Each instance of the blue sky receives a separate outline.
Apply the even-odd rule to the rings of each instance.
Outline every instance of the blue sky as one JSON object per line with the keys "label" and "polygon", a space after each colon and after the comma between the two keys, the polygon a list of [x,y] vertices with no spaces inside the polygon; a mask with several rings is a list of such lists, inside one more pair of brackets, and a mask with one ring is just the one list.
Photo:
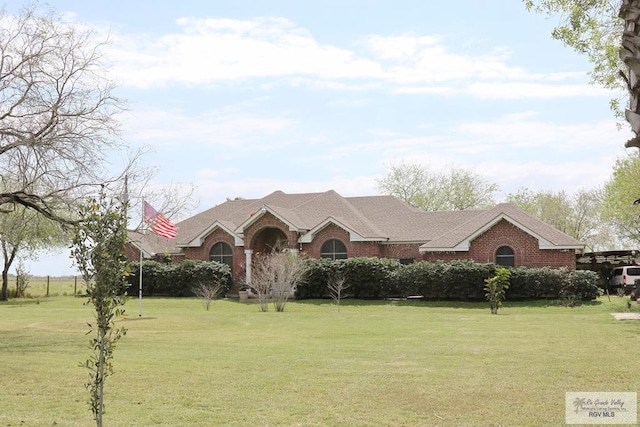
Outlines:
{"label": "blue sky", "polygon": [[[403,161],[418,162],[438,171],[453,166],[473,170],[500,187],[500,198],[521,188],[574,192],[595,187],[607,181],[616,158],[624,156],[628,130],[619,131],[608,103],[613,94],[588,83],[589,62],[549,36],[556,21],[528,12],[518,0],[441,2],[419,0],[372,1],[326,0],[321,2],[272,0],[235,1],[119,1],[99,2],[62,0],[49,3],[70,21],[89,26],[113,41],[106,51],[111,76],[118,84],[117,94],[129,102],[123,118],[122,140],[131,147],[150,146],[143,164],[159,170],[150,186],[175,183],[195,186],[200,211],[234,197],[257,198],[277,190],[294,193],[334,190],[345,196],[377,194],[376,179],[384,175],[388,165]],[[32,274],[65,274],[72,271],[67,255],[30,263]],[[14,13],[23,2],[7,2],[6,9]]]}

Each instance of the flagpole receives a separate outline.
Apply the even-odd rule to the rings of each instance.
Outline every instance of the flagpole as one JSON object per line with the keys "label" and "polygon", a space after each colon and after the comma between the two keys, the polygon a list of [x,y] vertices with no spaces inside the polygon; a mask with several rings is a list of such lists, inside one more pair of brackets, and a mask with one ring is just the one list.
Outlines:
{"label": "flagpole", "polygon": [[[142,239],[140,239],[140,253],[139,276],[139,302],[138,306],[139,316],[140,318],[142,315],[142,304],[143,282],[143,256],[142,243]],[[144,218],[144,200],[142,206],[142,218]]]}
{"label": "flagpole", "polygon": [[[158,212],[142,198],[142,216],[143,222],[146,222],[152,232],[166,239],[174,239],[177,235],[178,227],[167,219],[163,214]],[[141,239],[140,252],[139,297],[139,316],[142,316],[142,306],[143,280],[142,263],[143,255],[142,240],[147,235],[143,235]]]}

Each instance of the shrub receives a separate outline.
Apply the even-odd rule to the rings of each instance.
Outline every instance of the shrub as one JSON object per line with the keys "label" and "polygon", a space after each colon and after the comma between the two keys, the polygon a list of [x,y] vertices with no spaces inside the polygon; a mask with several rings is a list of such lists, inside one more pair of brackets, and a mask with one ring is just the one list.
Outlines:
{"label": "shrub", "polygon": [[496,270],[496,275],[492,277],[485,279],[485,298],[489,301],[490,305],[491,314],[497,314],[498,309],[502,307],[502,302],[505,298],[505,293],[509,286],[509,281],[511,273],[508,268],[498,267]]}
{"label": "shrub", "polygon": [[20,260],[16,268],[16,286],[15,293],[16,297],[25,297],[27,287],[28,287],[31,276],[24,265],[23,261]]}
{"label": "shrub", "polygon": [[[169,266],[155,261],[143,261],[142,264],[143,291],[143,295],[148,296],[156,295],[161,292],[163,279],[165,280]],[[140,271],[140,267],[141,263],[137,262],[133,262],[129,264],[130,273],[128,279],[130,294],[137,294],[139,289]]]}
{"label": "shrub", "polygon": [[218,298],[221,288],[221,284],[216,281],[208,281],[206,282],[202,282],[192,287],[192,291],[195,296],[201,300],[202,300],[206,311],[209,311],[211,303],[214,299]]}
{"label": "shrub", "polygon": [[494,264],[482,264],[464,260],[460,260],[444,264],[444,269],[441,276],[441,298],[466,300],[473,299],[480,299],[484,296],[483,291],[484,281],[495,274],[496,269]]}
{"label": "shrub", "polygon": [[264,312],[268,311],[268,306],[269,298],[273,300],[276,311],[283,312],[287,302],[293,290],[300,284],[304,282],[308,268],[307,257],[284,250],[282,251],[276,251],[257,257],[254,266],[254,272],[252,276],[251,288],[257,292],[261,310]]}
{"label": "shrub", "polygon": [[[352,258],[333,261],[325,259],[310,260],[311,266],[306,283],[298,287],[296,294],[297,299],[314,298],[326,298],[331,296],[328,285],[335,277],[343,276],[348,287],[348,293],[357,298],[382,298],[392,296],[402,296],[421,295],[426,299],[442,299],[481,300],[485,298],[485,280],[496,275],[496,268],[502,268],[491,263],[482,264],[463,260],[446,263],[441,261],[433,262],[421,261],[403,266],[394,260],[374,258]],[[599,295],[598,274],[590,271],[581,270],[570,272],[566,269],[516,267],[510,269],[510,284],[504,297],[514,300],[520,299],[561,298],[568,292],[575,295],[580,300],[594,299]]]}
{"label": "shrub", "polygon": [[[176,264],[165,264],[154,261],[142,261],[143,295],[150,296],[155,295],[178,296],[193,296],[192,289],[202,283],[220,283],[221,289],[219,294],[225,295],[232,285],[231,270],[226,264],[210,261],[186,260]],[[131,272],[129,276],[130,292],[134,293],[139,287],[139,277],[140,262],[130,263]]]}
{"label": "shrub", "polygon": [[395,273],[395,286],[402,296],[421,295],[426,299],[459,299],[463,300],[483,298],[483,285],[485,279],[495,274],[495,265],[474,263],[470,261],[454,261],[447,264],[441,261],[433,262],[422,261],[407,265]]}
{"label": "shrub", "polygon": [[335,261],[328,259],[321,258],[319,259],[309,259],[308,262],[309,269],[307,273],[305,281],[296,287],[295,296],[296,299],[326,298],[329,294],[328,283],[335,274],[339,271],[340,265]]}
{"label": "shrub", "polygon": [[565,287],[569,277],[569,273],[567,269],[554,269],[547,267],[535,268],[518,267],[511,269],[510,287],[507,296],[511,299],[529,299],[552,298],[559,298],[561,290]]}
{"label": "shrub", "polygon": [[336,261],[337,265],[337,270],[343,275],[344,279],[349,286],[349,292],[353,297],[362,299],[379,298],[384,298],[398,295],[399,291],[394,287],[394,273],[403,266],[396,259],[382,258],[373,258],[357,257]]}
{"label": "shrub", "polygon": [[428,299],[433,299],[438,298],[438,291],[445,263],[439,262],[434,263],[430,262],[422,261],[403,266],[403,268],[399,270],[395,276],[396,287],[402,296],[421,295]]}
{"label": "shrub", "polygon": [[348,289],[347,294],[360,299],[381,298],[400,295],[401,291],[395,286],[398,282],[395,278],[395,273],[401,269],[402,265],[395,259],[368,257],[357,257],[339,260],[319,259],[309,259],[309,270],[305,282],[297,287],[295,295],[296,299],[319,298],[330,297],[329,283],[339,277],[343,278]]}
{"label": "shrub", "polygon": [[563,288],[562,293],[565,295],[574,295],[579,301],[586,301],[595,299],[602,294],[602,289],[598,288],[599,278],[598,273],[586,270],[576,270],[570,274],[567,285]]}

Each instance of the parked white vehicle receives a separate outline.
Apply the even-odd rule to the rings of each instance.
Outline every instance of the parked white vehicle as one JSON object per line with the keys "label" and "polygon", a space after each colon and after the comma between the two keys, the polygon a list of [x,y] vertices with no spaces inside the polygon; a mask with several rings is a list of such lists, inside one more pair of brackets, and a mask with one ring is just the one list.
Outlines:
{"label": "parked white vehicle", "polygon": [[624,289],[625,293],[629,293],[635,289],[636,285],[636,280],[640,280],[640,265],[636,265],[634,266],[627,266],[617,267],[612,270],[609,279],[609,288],[620,288]]}

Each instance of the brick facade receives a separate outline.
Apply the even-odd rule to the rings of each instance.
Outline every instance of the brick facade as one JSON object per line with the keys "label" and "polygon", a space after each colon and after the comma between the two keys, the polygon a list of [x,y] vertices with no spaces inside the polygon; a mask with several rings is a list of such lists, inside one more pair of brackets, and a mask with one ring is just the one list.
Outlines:
{"label": "brick facade", "polygon": [[502,220],[472,241],[468,252],[431,252],[425,253],[422,259],[428,261],[440,260],[445,262],[464,259],[480,263],[496,262],[496,251],[503,246],[507,246],[513,250],[515,259],[515,266],[522,266],[531,268],[550,267],[555,268],[566,267],[575,270],[575,250],[552,250],[540,249],[537,239],[505,220]]}
{"label": "brick facade", "polygon": [[210,261],[210,254],[211,250],[216,243],[222,242],[228,245],[232,249],[233,257],[232,273],[234,278],[244,278],[245,270],[245,261],[244,247],[236,246],[234,237],[230,235],[221,228],[218,228],[205,238],[203,244],[199,247],[188,247],[183,249],[184,253],[184,259],[192,259],[206,261]]}
{"label": "brick facade", "polygon": [[332,239],[336,239],[342,242],[345,246],[347,250],[347,256],[350,257],[362,256],[360,255],[356,255],[357,250],[354,246],[354,242],[350,242],[350,237],[347,231],[333,224],[329,224],[321,230],[315,235],[312,243],[307,244],[303,244],[301,252],[305,253],[314,258],[320,258],[322,245],[326,242]]}
{"label": "brick facade", "polygon": [[[536,268],[545,266],[555,268],[564,267],[575,269],[575,250],[541,250],[537,239],[506,220],[501,220],[471,241],[468,251],[432,252],[420,253],[420,245],[425,242],[407,243],[367,242],[351,241],[349,232],[333,223],[316,232],[311,243],[299,243],[300,235],[297,231],[291,231],[288,225],[270,212],[266,212],[243,230],[244,246],[236,246],[234,237],[219,227],[205,237],[201,246],[182,248],[183,255],[174,255],[172,262],[179,262],[185,259],[209,260],[211,250],[216,243],[223,242],[231,247],[233,255],[232,272],[236,282],[246,280],[245,250],[252,250],[254,257],[281,242],[288,247],[315,258],[320,258],[322,245],[333,238],[342,242],[346,248],[348,257],[382,257],[399,259],[404,261],[417,260],[435,261],[470,260],[481,263],[495,262],[498,248],[506,246],[512,249],[516,266]],[[129,260],[139,259],[139,252],[128,251]]]}

